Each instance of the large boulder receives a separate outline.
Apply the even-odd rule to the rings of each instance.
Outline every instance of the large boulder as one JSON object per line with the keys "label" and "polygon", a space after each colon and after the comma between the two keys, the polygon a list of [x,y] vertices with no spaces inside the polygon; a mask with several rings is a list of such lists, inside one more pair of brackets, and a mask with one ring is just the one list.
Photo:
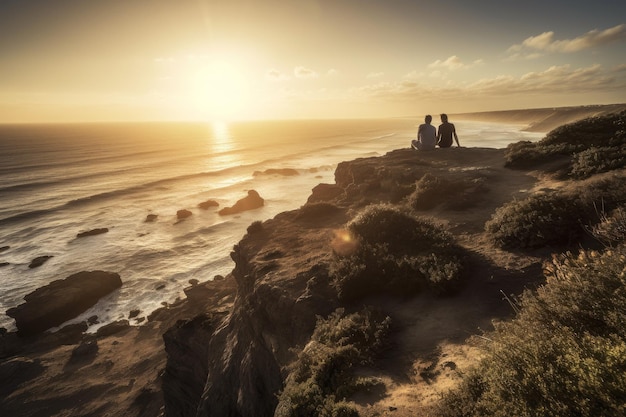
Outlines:
{"label": "large boulder", "polygon": [[6,314],[15,319],[19,335],[28,336],[43,332],[50,328],[58,326],[82,313],[94,305],[102,297],[121,287],[122,283],[119,274],[105,271],[84,271],[72,275],[64,279],[55,281],[30,293],[24,297],[25,303],[7,310]]}
{"label": "large boulder", "polygon": [[253,190],[249,190],[247,196],[242,199],[238,200],[234,206],[230,207],[226,207],[217,212],[221,215],[226,215],[235,214],[239,213],[243,211],[255,209],[264,206],[264,199],[260,197],[257,191]]}

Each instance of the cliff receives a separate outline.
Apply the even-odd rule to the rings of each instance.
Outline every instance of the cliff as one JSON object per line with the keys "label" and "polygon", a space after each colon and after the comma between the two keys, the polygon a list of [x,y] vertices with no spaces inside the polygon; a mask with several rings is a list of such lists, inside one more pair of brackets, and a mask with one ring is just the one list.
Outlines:
{"label": "cliff", "polygon": [[[616,207],[626,202],[621,151],[624,139],[623,114],[614,121],[592,121],[589,125],[603,132],[589,150],[577,142],[573,148],[554,143],[555,139],[588,141],[590,126],[578,125],[561,129],[540,144],[521,143],[506,149],[454,148],[423,152],[400,148],[380,157],[364,158],[338,164],[334,184],[318,184],[304,206],[263,222],[254,222],[232,252],[234,268],[230,275],[188,287],[185,299],[154,312],[143,327],[130,327],[124,322],[103,328],[95,335],[84,335],[82,327],[70,327],[35,338],[19,338],[13,333],[0,334],[0,415],[253,416],[330,415],[365,416],[395,415],[399,417],[435,415],[432,408],[449,389],[456,387],[484,352],[471,342],[471,336],[492,329],[494,321],[514,316],[516,295],[543,282],[542,263],[554,253],[586,245],[588,221],[571,215],[589,211],[597,200]],[[589,152],[606,152],[600,159]],[[503,247],[522,242],[521,248]],[[605,164],[611,154],[615,163]]]}
{"label": "cliff", "polygon": [[[164,335],[168,360],[163,385],[167,416],[189,415],[210,416],[272,416],[279,402],[279,395],[298,356],[310,340],[316,326],[316,317],[326,317],[339,306],[353,312],[365,305],[381,310],[393,320],[393,335],[386,350],[371,369],[362,368],[359,372],[374,373],[384,382],[384,394],[365,400],[370,408],[393,407],[400,410],[396,415],[414,415],[429,404],[439,390],[457,380],[462,364],[473,361],[466,348],[460,347],[466,337],[482,328],[489,328],[491,319],[511,314],[509,306],[502,302],[501,291],[514,294],[537,277],[538,264],[535,256],[520,256],[495,250],[483,237],[483,226],[495,209],[505,202],[529,192],[538,180],[530,174],[503,168],[503,151],[494,149],[470,149],[460,148],[421,153],[408,149],[397,150],[378,158],[368,158],[342,163],[336,169],[335,183],[317,186],[305,206],[251,227],[232,253],[235,267],[230,278],[237,283],[237,295],[230,314],[218,320],[198,318],[179,324]],[[336,253],[333,248],[336,232],[368,205],[382,203],[400,206],[419,180],[427,174],[464,185],[462,190],[441,197],[436,206],[422,212],[424,216],[434,218],[453,234],[464,250],[465,269],[462,288],[455,293],[442,298],[427,290],[411,297],[371,296],[358,302],[345,303],[339,300],[330,273]],[[191,378],[176,374],[176,370],[194,368],[199,371]],[[405,404],[407,392],[418,395],[419,400]],[[190,358],[201,358],[194,364],[189,364]]]}

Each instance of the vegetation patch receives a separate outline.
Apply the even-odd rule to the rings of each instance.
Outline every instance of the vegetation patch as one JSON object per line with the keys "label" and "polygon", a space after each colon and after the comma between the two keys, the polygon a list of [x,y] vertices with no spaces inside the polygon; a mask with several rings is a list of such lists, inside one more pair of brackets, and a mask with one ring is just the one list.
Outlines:
{"label": "vegetation patch", "polygon": [[485,229],[494,243],[502,248],[535,248],[552,245],[570,244],[578,242],[587,229],[599,223],[602,217],[601,213],[610,211],[626,204],[626,177],[622,174],[589,180],[566,191],[556,191],[533,195],[525,199],[513,201],[497,209],[493,216],[485,225]]}
{"label": "vegetation patch", "polygon": [[440,177],[427,173],[416,183],[415,190],[408,198],[409,206],[418,211],[428,210],[441,205],[451,209],[465,209],[478,203],[479,199],[478,196],[488,190],[484,183],[484,179],[467,177],[451,179]]}
{"label": "vegetation patch", "polygon": [[545,265],[546,284],[534,292],[526,292],[514,306],[519,313],[513,321],[496,324],[494,332],[483,339],[486,355],[478,366],[466,374],[461,386],[444,397],[437,414],[444,417],[499,416],[544,416],[549,417],[571,416],[596,417],[626,415],[626,380],[623,376],[626,372],[626,313],[626,303],[626,247],[622,245],[602,253],[582,251],[579,255],[568,254],[556,257]]}
{"label": "vegetation patch", "polygon": [[575,178],[585,178],[597,173],[626,167],[626,158],[623,149],[626,144],[626,111],[619,113],[589,118],[561,126],[548,133],[545,138],[537,142],[530,142],[526,141],[510,144],[507,148],[505,154],[505,166],[513,168],[532,168],[555,160],[555,158],[562,157],[568,160],[567,166],[568,174]]}
{"label": "vegetation patch", "polygon": [[385,346],[385,340],[390,328],[390,318],[366,308],[359,312],[347,315],[343,309],[337,310],[325,319],[319,317],[311,340],[298,356],[291,368],[285,387],[279,398],[279,404],[274,415],[278,417],[355,417],[359,415],[354,405],[347,401],[348,397],[360,390],[367,389],[377,382],[372,379],[357,378],[353,372],[357,367],[371,364],[375,355]]}
{"label": "vegetation patch", "polygon": [[336,253],[331,268],[331,276],[339,297],[342,301],[355,301],[370,295],[384,293],[403,295],[414,294],[425,288],[430,288],[439,293],[445,293],[454,289],[459,285],[462,269],[460,248],[455,244],[451,235],[430,221],[416,217],[411,213],[406,213],[396,206],[380,205],[370,205],[346,226],[351,240],[355,241],[354,250],[340,254]]}

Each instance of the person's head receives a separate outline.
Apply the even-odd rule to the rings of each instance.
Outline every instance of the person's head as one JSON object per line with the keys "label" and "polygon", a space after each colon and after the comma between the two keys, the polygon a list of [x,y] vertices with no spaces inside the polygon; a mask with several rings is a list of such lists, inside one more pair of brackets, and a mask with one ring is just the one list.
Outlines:
{"label": "person's head", "polygon": [[428,125],[429,124],[432,122],[432,116],[430,115],[426,115],[425,117],[425,121]]}
{"label": "person's head", "polygon": [[445,123],[448,122],[448,118],[447,114],[440,114],[441,122]]}

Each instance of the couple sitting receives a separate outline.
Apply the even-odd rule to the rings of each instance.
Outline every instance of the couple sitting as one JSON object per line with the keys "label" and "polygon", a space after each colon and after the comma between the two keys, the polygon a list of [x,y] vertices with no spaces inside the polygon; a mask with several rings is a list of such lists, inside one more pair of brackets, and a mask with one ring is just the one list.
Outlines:
{"label": "couple sitting", "polygon": [[440,114],[441,120],[442,123],[437,130],[431,125],[432,119],[432,115],[427,115],[425,118],[425,124],[421,124],[418,129],[417,136],[417,140],[413,140],[411,145],[414,149],[421,150],[433,150],[437,144],[441,148],[449,148],[452,144],[453,136],[459,148],[460,146],[457,134],[454,125],[448,122],[448,116],[445,114]]}

